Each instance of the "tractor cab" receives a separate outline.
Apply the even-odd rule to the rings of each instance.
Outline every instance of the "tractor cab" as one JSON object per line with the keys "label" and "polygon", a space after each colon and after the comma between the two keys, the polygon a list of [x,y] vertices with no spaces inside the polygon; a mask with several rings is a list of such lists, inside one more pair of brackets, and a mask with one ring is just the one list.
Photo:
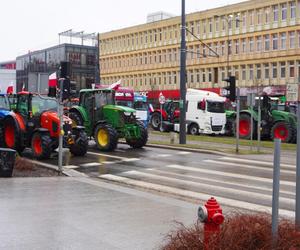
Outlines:
{"label": "tractor cab", "polygon": [[7,95],[1,94],[0,95],[0,109],[3,110],[10,110],[10,103],[8,98]]}

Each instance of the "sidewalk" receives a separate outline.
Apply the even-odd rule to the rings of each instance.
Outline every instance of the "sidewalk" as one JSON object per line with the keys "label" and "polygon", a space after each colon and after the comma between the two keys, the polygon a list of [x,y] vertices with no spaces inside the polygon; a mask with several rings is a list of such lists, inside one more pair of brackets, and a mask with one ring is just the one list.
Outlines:
{"label": "sidewalk", "polygon": [[[209,142],[203,141],[199,141],[187,140],[187,145],[198,145],[204,148],[213,150],[214,148],[217,150],[232,149],[233,152],[235,149],[235,145],[226,144]],[[273,161],[273,149],[271,148],[262,148],[260,149],[267,153],[265,154],[253,154],[241,155],[231,154],[236,157],[256,160],[271,162]],[[296,149],[295,151],[291,150],[282,150],[281,155],[281,163],[296,165]],[[166,143],[170,143],[171,138],[170,134],[166,133],[163,135],[153,134],[150,130],[149,135],[149,144],[152,141],[158,142],[158,141]],[[238,148],[245,150],[250,150],[250,146],[241,146]],[[256,148],[253,147],[253,151],[256,152]],[[177,134],[177,142],[178,140],[179,134],[178,136]]]}
{"label": "sidewalk", "polygon": [[187,226],[196,222],[198,205],[127,188],[87,178],[58,177],[44,178],[20,178],[0,179],[0,249],[77,249],[158,249],[167,233],[174,228],[174,221],[182,222]]}

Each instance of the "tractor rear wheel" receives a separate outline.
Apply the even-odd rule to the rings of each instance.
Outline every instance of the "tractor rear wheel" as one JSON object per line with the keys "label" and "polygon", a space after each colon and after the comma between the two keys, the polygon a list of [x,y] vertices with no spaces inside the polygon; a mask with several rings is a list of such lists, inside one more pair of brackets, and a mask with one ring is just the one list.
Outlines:
{"label": "tractor rear wheel", "polygon": [[[250,115],[245,114],[241,114],[240,116],[239,127],[239,135],[241,139],[250,139],[251,137],[251,119]],[[254,125],[253,127],[255,127]]]}
{"label": "tractor rear wheel", "polygon": [[150,121],[151,125],[154,130],[158,130],[160,129],[161,117],[160,113],[156,112],[151,115],[151,119]]}
{"label": "tractor rear wheel", "polygon": [[111,125],[107,124],[99,124],[96,128],[94,134],[94,138],[96,142],[96,144],[99,150],[104,151],[113,151],[117,147],[118,139],[118,134],[117,132]]}
{"label": "tractor rear wheel", "polygon": [[3,142],[4,146],[9,147],[7,148],[15,149],[19,154],[22,153],[25,147],[22,145],[19,137],[20,132],[17,126],[12,118],[9,118],[4,120],[3,129],[2,128],[3,136]]}
{"label": "tractor rear wheel", "polygon": [[281,139],[282,142],[291,142],[293,139],[293,130],[292,126],[288,123],[283,121],[278,121],[272,126],[271,133],[271,138],[272,140],[277,139]]}
{"label": "tractor rear wheel", "polygon": [[71,111],[69,114],[69,118],[73,121],[73,125],[74,127],[79,126],[83,126],[84,124],[82,119],[79,113],[77,112]]}
{"label": "tractor rear wheel", "polygon": [[233,118],[228,118],[225,125],[225,135],[227,136],[231,136],[235,135],[235,130],[234,132],[235,124],[235,119]]}
{"label": "tractor rear wheel", "polygon": [[47,133],[45,133],[35,132],[32,137],[31,144],[31,146],[34,157],[38,159],[39,160],[45,159],[49,159],[52,151],[50,146],[52,141],[49,134]]}
{"label": "tractor rear wheel", "polygon": [[87,135],[84,130],[79,130],[76,135],[75,142],[74,144],[70,146],[70,151],[73,155],[78,156],[83,156],[86,154],[88,146],[88,139]]}
{"label": "tractor rear wheel", "polygon": [[[4,141],[3,134],[4,136],[3,132],[3,128],[4,127],[0,126],[0,147],[3,147],[4,145]],[[3,122],[2,120],[1,123]]]}
{"label": "tractor rear wheel", "polygon": [[136,124],[139,128],[140,132],[140,137],[138,138],[125,138],[128,145],[132,147],[133,148],[141,148],[146,145],[146,144],[148,140],[148,132],[146,128],[144,126],[142,122],[138,121],[137,120]]}

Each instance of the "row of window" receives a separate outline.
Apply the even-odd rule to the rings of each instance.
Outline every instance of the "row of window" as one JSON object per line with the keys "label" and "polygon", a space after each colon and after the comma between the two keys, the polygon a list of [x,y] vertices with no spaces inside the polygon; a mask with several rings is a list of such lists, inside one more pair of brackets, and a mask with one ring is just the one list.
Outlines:
{"label": "row of window", "polygon": [[[294,20],[298,14],[299,19],[300,17],[300,0],[294,1],[296,0],[270,6],[263,8],[244,11],[240,13],[235,13],[228,15],[215,16],[208,19],[187,22],[187,29],[197,36],[203,39],[209,37],[213,33],[223,32],[223,36],[225,36],[225,31],[229,31],[233,29],[238,30],[241,28],[243,33],[251,31],[255,27],[263,25],[276,24],[279,22],[283,23],[288,20]],[[132,34],[128,34],[104,40],[101,41],[101,50],[103,54],[120,51],[130,47],[135,50],[139,46],[143,46],[146,44],[150,44],[164,41],[165,42],[177,43],[180,38],[180,24],[178,24],[166,27],[148,30]],[[187,32],[187,38],[189,39],[192,35]]]}
{"label": "row of window", "polygon": [[[229,74],[234,75],[241,81],[265,80],[268,79],[287,79],[300,77],[300,61],[284,61],[280,62],[259,64],[252,64],[230,67],[228,70]],[[115,82],[122,78],[124,86],[137,87],[150,86],[150,88],[156,85],[179,85],[179,71],[171,71],[168,72],[145,74],[126,76],[120,76],[103,78],[103,83],[108,83]],[[217,83],[222,81],[217,79],[225,79],[226,74],[226,70],[225,66],[220,68],[211,68],[188,70],[187,73],[187,83],[188,85],[196,83]]]}
{"label": "row of window", "polygon": [[[293,31],[269,34],[252,37],[236,39],[227,41],[225,40],[212,43],[207,43],[208,47],[203,45],[188,46],[187,51],[187,60],[212,56],[216,53],[221,56],[225,56],[228,53],[237,55],[242,53],[263,52],[263,51],[267,52],[273,50],[282,50],[300,48],[300,30],[296,31]],[[118,56],[105,59],[101,59],[100,66],[102,70],[117,69],[121,69],[125,67],[129,67],[141,65],[156,64],[158,63],[179,62],[180,51],[178,47],[171,49],[161,50],[150,52],[138,53],[127,56]]]}

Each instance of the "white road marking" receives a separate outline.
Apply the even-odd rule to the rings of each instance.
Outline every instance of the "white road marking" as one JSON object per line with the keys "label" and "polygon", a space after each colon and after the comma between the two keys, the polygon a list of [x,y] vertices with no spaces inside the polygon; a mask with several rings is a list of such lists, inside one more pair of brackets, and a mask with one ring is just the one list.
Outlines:
{"label": "white road marking", "polygon": [[[219,171],[213,170],[202,169],[198,168],[185,166],[181,165],[166,165],[165,167],[173,169],[177,169],[181,170],[192,171],[202,173],[217,175],[222,176],[237,178],[249,180],[260,181],[264,182],[273,183],[273,180],[268,178],[252,176],[239,174],[231,173],[227,173]],[[289,185],[290,186],[295,187],[295,182],[287,181],[280,181],[281,184]]]}
{"label": "white road marking", "polygon": [[[199,200],[205,201],[212,197],[211,195],[175,188],[157,184],[150,183],[146,182],[118,176],[109,174],[99,176],[99,178],[103,179],[122,183],[143,188],[167,193],[172,194],[183,197],[187,197]],[[249,210],[257,212],[264,212],[271,213],[272,211],[271,207],[262,205],[259,205],[243,201],[239,201],[232,199],[220,197],[215,197],[220,204],[238,208]],[[288,217],[294,217],[295,212],[289,210],[279,209],[280,215]]]}
{"label": "white road marking", "polygon": [[65,168],[70,169],[75,169],[79,168],[79,166],[71,165],[62,166]]}
{"label": "white road marking", "polygon": [[176,154],[182,155],[186,155],[191,154],[191,152],[181,151]]}
{"label": "white road marking", "polygon": [[[273,163],[271,162],[264,162],[255,160],[245,159],[229,157],[223,157],[219,159],[221,160],[233,162],[244,163],[246,163],[258,165],[262,165],[269,166],[273,167]],[[281,167],[283,167],[291,169],[295,169],[296,167],[295,165],[287,164],[281,164]],[[257,157],[259,157],[258,155]]]}
{"label": "white road marking", "polygon": [[170,154],[157,154],[156,156],[157,158],[164,157],[169,157],[173,155]]}
{"label": "white road marking", "polygon": [[91,167],[103,165],[101,163],[97,162],[89,162],[91,163],[80,164],[81,167]]}
{"label": "white road marking", "polygon": [[[252,170],[256,169],[257,170],[262,170],[270,172],[273,172],[273,168],[267,167],[262,167],[264,166],[259,167],[251,165],[247,165],[239,163],[233,163],[220,160],[205,160],[203,161],[209,163],[213,163],[217,164],[218,167],[232,166],[236,166],[240,168],[248,169]],[[280,172],[282,173],[291,174],[295,174],[295,170],[293,171],[289,170],[285,170],[281,169]]]}
{"label": "white road marking", "polygon": [[124,157],[113,155],[101,153],[99,153],[88,151],[87,154],[91,155],[102,156],[112,158],[118,159],[124,161],[128,160],[129,159],[135,159],[139,160],[141,158],[132,158]]}
{"label": "white road marking", "polygon": [[106,165],[109,164],[113,164],[118,163],[123,161],[104,161],[101,163]]}

